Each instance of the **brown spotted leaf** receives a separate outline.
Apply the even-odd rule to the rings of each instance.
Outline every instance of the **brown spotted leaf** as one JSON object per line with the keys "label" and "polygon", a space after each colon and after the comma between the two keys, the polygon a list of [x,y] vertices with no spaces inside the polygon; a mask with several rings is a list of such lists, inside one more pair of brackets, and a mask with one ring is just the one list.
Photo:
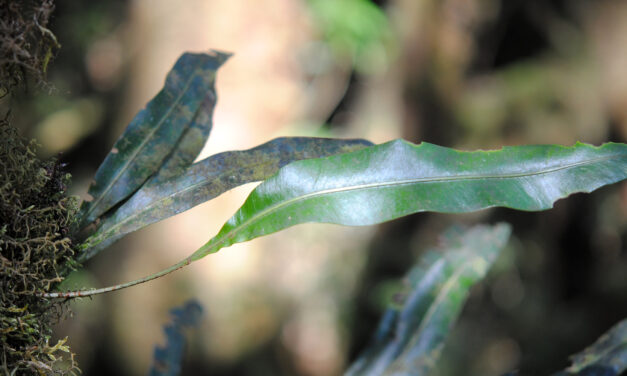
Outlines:
{"label": "brown spotted leaf", "polygon": [[182,172],[196,157],[206,140],[211,128],[211,117],[216,98],[214,85],[216,71],[230,55],[213,51],[211,54],[197,54],[187,53],[181,56],[167,77],[163,88],[131,122],[98,169],[88,193],[94,198],[90,201],[83,203],[81,210],[81,222],[83,226],[90,223],[127,198],[140,187],[152,176],[156,174],[155,180],[163,180]]}
{"label": "brown spotted leaf", "polygon": [[81,292],[82,297],[137,285],[160,277],[229,246],[274,233],[299,224],[316,222],[358,226],[377,224],[415,213],[426,211],[453,213],[470,212],[493,207],[506,207],[519,210],[537,211],[550,209],[556,201],[578,192],[589,192],[627,178],[627,144],[609,143],[597,147],[580,143],[567,147],[556,145],[535,145],[506,147],[492,151],[459,151],[426,143],[415,145],[401,139],[355,151],[327,157],[296,161],[283,167],[274,175],[255,188],[241,207],[212,239],[189,256],[168,268],[140,279],[111,287]]}
{"label": "brown spotted leaf", "polygon": [[265,179],[273,175],[283,166],[293,161],[327,156],[354,151],[372,145],[369,141],[316,138],[278,138],[254,148],[242,151],[231,151],[217,154],[190,166],[184,173],[157,183],[148,182],[110,216],[103,219],[102,223],[95,233],[87,239],[83,245],[82,261],[88,259],[126,234],[189,209],[240,185]]}

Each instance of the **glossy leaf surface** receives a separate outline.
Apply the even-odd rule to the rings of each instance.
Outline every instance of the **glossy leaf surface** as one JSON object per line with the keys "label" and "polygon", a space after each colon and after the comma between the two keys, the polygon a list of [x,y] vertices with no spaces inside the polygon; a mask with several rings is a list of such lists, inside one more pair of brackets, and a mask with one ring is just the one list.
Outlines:
{"label": "glossy leaf surface", "polygon": [[225,247],[279,231],[300,223],[315,222],[349,225],[372,225],[421,211],[455,213],[468,212],[498,206],[528,211],[536,211],[550,209],[555,201],[577,192],[590,192],[600,187],[623,180],[627,177],[627,145],[611,143],[598,147],[579,143],[570,147],[550,145],[506,147],[500,150],[467,152],[455,150],[426,143],[416,145],[400,140],[349,153],[323,158],[298,161],[283,167],[277,174],[263,182],[253,191],[244,204],[211,240],[191,255],[178,263],[149,276],[126,283],[99,289],[66,293],[50,293],[47,297],[67,297],[92,295],[129,287],[166,275]]}
{"label": "glossy leaf surface", "polygon": [[88,193],[92,196],[92,200],[83,204],[80,215],[82,224],[88,224],[128,197],[153,175],[158,172],[164,163],[167,168],[164,178],[171,176],[192,162],[204,144],[211,128],[211,116],[216,98],[214,86],[216,71],[230,55],[216,52],[209,54],[195,54],[187,53],[181,56],[167,77],[163,88],[131,122],[98,169]]}
{"label": "glossy leaf surface", "polygon": [[622,374],[627,368],[627,318],[617,324],[597,340],[594,344],[572,357],[572,365],[566,370],[556,374],[553,376],[570,376],[575,375],[598,376],[617,376]]}
{"label": "glossy leaf surface", "polygon": [[351,153],[325,158],[299,161],[282,168],[277,175],[267,180],[254,190],[240,209],[223,227],[216,236],[191,256],[191,262],[224,247],[278,231],[300,223],[317,222],[351,225],[371,225],[421,211],[456,213],[468,212],[497,206],[529,211],[550,209],[555,201],[576,192],[589,192],[602,186],[627,178],[627,145],[611,143],[598,147],[579,143],[571,147],[545,145],[506,147],[500,150],[465,152],[425,143],[416,146],[401,139]]}
{"label": "glossy leaf surface", "polygon": [[201,203],[208,201],[229,190],[247,183],[263,180],[273,175],[283,166],[293,161],[311,158],[317,158],[359,150],[373,144],[364,140],[351,140],[296,137],[292,138],[278,138],[254,148],[242,151],[231,151],[217,154],[192,165],[183,173],[157,184],[150,181],[139,190],[110,216],[104,220],[96,232],[86,240],[83,246],[85,250],[82,254],[82,260],[86,260],[126,234],[189,209]]}
{"label": "glossy leaf surface", "polygon": [[435,365],[450,330],[459,315],[471,287],[477,282],[482,279],[508,240],[511,227],[505,223],[492,226],[479,226],[463,231],[453,227],[444,235],[443,244],[438,248],[428,251],[417,265],[412,268],[405,280],[405,290],[401,293],[403,301],[399,306],[387,309],[370,345],[358,358],[345,374],[351,376],[368,376],[391,375],[401,376],[420,375],[428,375]]}

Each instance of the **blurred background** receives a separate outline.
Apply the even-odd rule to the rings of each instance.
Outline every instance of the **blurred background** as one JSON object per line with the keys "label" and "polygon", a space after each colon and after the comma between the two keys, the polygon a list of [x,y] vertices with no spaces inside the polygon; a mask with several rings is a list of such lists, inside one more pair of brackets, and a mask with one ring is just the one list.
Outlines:
{"label": "blurred background", "polygon": [[[504,145],[627,142],[627,2],[619,0],[439,0],[184,0],[150,0],[93,2],[58,0],[50,27],[62,46],[48,70],[53,92],[31,90],[11,98],[12,120],[25,135],[39,139],[42,157],[59,155],[73,175],[72,193],[84,196],[91,177],[128,122],[162,87],[166,74],[182,52],[216,49],[235,53],[217,74],[218,101],[212,134],[200,158],[222,151],[249,148],[281,135],[363,137],[378,143],[398,138],[470,150],[498,148]],[[73,314],[58,326],[56,335],[68,338],[85,375],[143,375],[149,370],[154,346],[164,342],[162,327],[169,319],[168,310],[194,297],[206,309],[200,327],[190,334],[183,375],[339,375],[366,344],[396,282],[425,249],[437,243],[438,234],[450,224],[507,221],[513,224],[513,238],[485,280],[474,288],[439,363],[438,375],[498,375],[517,369],[523,374],[548,374],[566,366],[569,355],[582,349],[627,314],[627,184],[622,182],[587,195],[578,194],[556,203],[554,210],[533,214],[497,208],[467,215],[418,214],[376,227],[350,228],[327,225],[305,225],[223,250],[171,275],[138,287],[71,303]],[[71,277],[69,287],[104,286],[132,280],[162,269],[187,256],[212,237],[241,204],[254,185],[246,185],[180,215],[129,236],[88,262],[85,269]]]}

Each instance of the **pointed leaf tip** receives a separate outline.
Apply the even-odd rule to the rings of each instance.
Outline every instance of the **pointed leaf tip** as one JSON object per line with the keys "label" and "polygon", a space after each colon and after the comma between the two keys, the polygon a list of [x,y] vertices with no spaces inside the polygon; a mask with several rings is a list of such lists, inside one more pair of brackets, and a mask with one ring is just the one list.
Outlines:
{"label": "pointed leaf tip", "polygon": [[[211,126],[210,119],[216,97],[214,85],[216,71],[230,55],[214,51],[212,55],[188,53],[181,56],[167,76],[163,89],[138,113],[118,140],[97,171],[95,177],[95,181],[90,187],[88,193],[95,198],[92,202],[84,202],[80,214],[83,227],[97,218],[125,199],[136,190],[152,175],[159,171],[165,159],[179,148],[188,149],[186,141],[181,139],[191,127],[199,128],[200,137],[207,137]],[[199,125],[193,122],[194,117],[199,113],[199,108],[204,111],[203,124]],[[188,153],[197,155],[196,145]],[[188,157],[183,159],[188,164],[193,161]]]}
{"label": "pointed leaf tip", "polygon": [[401,140],[397,140],[350,153],[319,159],[312,159],[296,162],[282,168],[277,175],[267,180],[255,189],[235,215],[226,223],[217,236],[195,253],[192,258],[198,259],[221,248],[275,232],[300,223],[315,222],[349,225],[369,225],[379,223],[417,212],[428,211],[455,213],[469,212],[497,206],[529,211],[545,210],[551,208],[556,200],[577,192],[590,192],[602,186],[627,178],[627,146],[623,144],[608,144],[598,147],[585,144],[569,147],[550,145],[514,146],[495,151],[460,151],[423,142],[419,146]]}

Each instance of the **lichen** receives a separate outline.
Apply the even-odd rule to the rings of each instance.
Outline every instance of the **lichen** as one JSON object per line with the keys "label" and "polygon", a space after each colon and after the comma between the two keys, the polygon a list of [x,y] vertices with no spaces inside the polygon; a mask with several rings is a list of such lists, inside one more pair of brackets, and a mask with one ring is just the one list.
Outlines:
{"label": "lichen", "polygon": [[42,161],[35,156],[36,143],[28,142],[18,135],[5,119],[0,121],[0,330],[0,375],[54,375],[75,374],[79,372],[73,360],[73,355],[63,340],[51,343],[51,324],[60,317],[63,307],[44,298],[39,294],[48,291],[61,281],[69,271],[77,265],[74,260],[76,247],[70,236],[70,230],[77,207],[77,199],[65,195],[69,174],[64,173],[61,165],[56,160]]}

